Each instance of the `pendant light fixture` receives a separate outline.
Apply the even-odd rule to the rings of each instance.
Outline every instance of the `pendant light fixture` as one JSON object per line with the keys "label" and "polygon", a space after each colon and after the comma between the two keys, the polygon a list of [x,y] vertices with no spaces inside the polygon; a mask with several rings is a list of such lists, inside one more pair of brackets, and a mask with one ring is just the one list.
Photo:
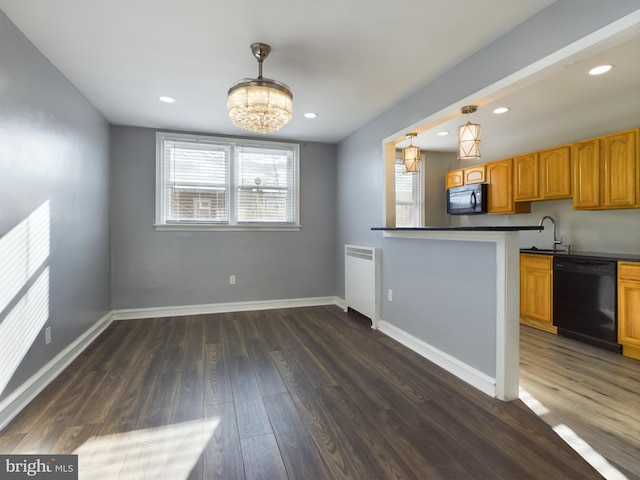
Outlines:
{"label": "pendant light fixture", "polygon": [[293,96],[288,86],[280,82],[262,77],[262,65],[264,60],[268,55],[271,49],[269,45],[262,43],[253,43],[250,48],[259,65],[259,73],[256,79],[245,78],[232,85],[228,92],[227,107],[229,117],[233,124],[242,129],[263,134],[278,131],[292,119],[292,106]]}
{"label": "pendant light fixture", "polygon": [[410,140],[410,145],[403,149],[403,157],[405,169],[405,173],[415,174],[419,172],[419,168],[420,156],[421,152],[419,147],[413,146],[412,139],[417,136],[417,133],[410,133],[405,136]]}
{"label": "pendant light fixture", "polygon": [[[459,151],[458,160],[475,160],[481,158],[480,149],[480,125],[471,123],[468,119],[466,124],[459,127],[458,129]],[[477,106],[471,105],[469,106],[461,107],[461,113],[468,115],[477,111]]]}

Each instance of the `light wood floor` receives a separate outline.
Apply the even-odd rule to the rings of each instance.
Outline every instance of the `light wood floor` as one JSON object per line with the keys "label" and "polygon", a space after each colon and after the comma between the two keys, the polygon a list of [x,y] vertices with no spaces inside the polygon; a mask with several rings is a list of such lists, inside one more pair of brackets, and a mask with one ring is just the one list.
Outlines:
{"label": "light wood floor", "polygon": [[[101,479],[296,479],[313,480],[336,479],[588,479],[601,477],[520,400],[506,403],[491,399],[372,328],[357,314],[346,314],[334,306],[116,322],[0,433],[0,453],[78,453],[82,478]],[[528,359],[545,357],[553,367],[552,354],[537,355],[546,345],[536,332],[524,336],[523,368],[542,369],[543,361]],[[557,388],[525,379],[524,387],[552,407],[554,396],[543,390]],[[621,391],[634,385],[631,375]],[[584,404],[572,398],[576,410]],[[545,379],[557,376],[541,372]]]}
{"label": "light wood floor", "polygon": [[632,359],[573,340],[537,330],[530,327],[521,326],[520,386],[542,404],[544,413],[540,417],[551,426],[563,425],[567,427],[629,479],[640,480],[640,361]]}

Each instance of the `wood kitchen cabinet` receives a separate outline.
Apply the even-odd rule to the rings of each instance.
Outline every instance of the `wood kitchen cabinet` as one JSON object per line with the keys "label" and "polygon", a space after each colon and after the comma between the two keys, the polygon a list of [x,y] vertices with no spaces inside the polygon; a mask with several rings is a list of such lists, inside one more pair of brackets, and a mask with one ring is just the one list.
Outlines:
{"label": "wood kitchen cabinet", "polygon": [[572,156],[574,184],[573,199],[573,209],[597,209],[600,205],[600,140],[597,138],[576,143],[572,147]]}
{"label": "wood kitchen cabinet", "polygon": [[445,188],[447,189],[464,185],[463,169],[458,169],[451,171],[447,172],[445,179]]}
{"label": "wood kitchen cabinet", "polygon": [[553,259],[552,255],[528,254],[522,253],[520,257],[520,322],[552,333],[557,333],[557,327],[552,325],[553,299]]}
{"label": "wood kitchen cabinet", "polygon": [[539,185],[539,160],[538,153],[530,153],[530,154],[514,157],[513,162],[515,184],[514,191],[514,201],[520,201],[537,200],[540,198]]}
{"label": "wood kitchen cabinet", "polygon": [[640,207],[640,159],[638,133],[639,129],[635,129],[575,143],[572,147],[573,179],[573,208],[586,210],[634,208]]}
{"label": "wood kitchen cabinet", "polygon": [[638,359],[640,359],[640,263],[632,262],[618,262],[618,342],[622,345],[623,355]]}
{"label": "wood kitchen cabinet", "polygon": [[486,164],[482,164],[463,169],[464,183],[466,185],[471,184],[486,183]]}
{"label": "wood kitchen cabinet", "polygon": [[577,210],[591,210],[640,208],[640,129],[633,129],[527,154],[507,159],[448,172],[446,178],[446,188],[475,183],[488,183],[488,213],[499,214],[530,213],[532,201],[573,198],[573,208]]}
{"label": "wood kitchen cabinet", "polygon": [[571,198],[571,159],[569,146],[564,146],[514,157],[514,198],[515,202],[567,198]]}
{"label": "wood kitchen cabinet", "polygon": [[603,208],[630,208],[639,206],[638,197],[640,193],[638,189],[638,157],[636,149],[637,145],[637,130],[633,130],[603,137],[601,141],[601,152],[602,158],[601,179],[602,185],[601,194]]}
{"label": "wood kitchen cabinet", "polygon": [[488,195],[488,213],[497,214],[529,213],[531,208],[529,202],[515,204],[513,189],[513,160],[512,158],[486,164],[487,169]]}
{"label": "wood kitchen cabinet", "polygon": [[462,169],[459,169],[447,172],[445,181],[446,189],[454,187],[472,184],[482,183],[486,182],[486,164],[482,164]]}
{"label": "wood kitchen cabinet", "polygon": [[554,199],[571,198],[572,194],[571,183],[571,150],[570,146],[563,146],[543,151],[538,153],[540,168],[540,195],[542,199]]}

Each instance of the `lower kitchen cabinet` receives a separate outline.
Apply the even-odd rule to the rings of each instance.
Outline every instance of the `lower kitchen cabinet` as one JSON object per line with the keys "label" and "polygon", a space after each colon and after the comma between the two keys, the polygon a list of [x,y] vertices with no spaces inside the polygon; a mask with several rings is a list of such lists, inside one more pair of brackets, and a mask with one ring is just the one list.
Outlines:
{"label": "lower kitchen cabinet", "polygon": [[623,355],[638,359],[640,359],[640,263],[632,262],[618,262],[618,342],[622,345],[623,351]]}
{"label": "lower kitchen cabinet", "polygon": [[557,328],[552,324],[553,300],[553,259],[552,255],[528,254],[522,253],[520,257],[520,319],[521,323],[553,333],[557,333]]}

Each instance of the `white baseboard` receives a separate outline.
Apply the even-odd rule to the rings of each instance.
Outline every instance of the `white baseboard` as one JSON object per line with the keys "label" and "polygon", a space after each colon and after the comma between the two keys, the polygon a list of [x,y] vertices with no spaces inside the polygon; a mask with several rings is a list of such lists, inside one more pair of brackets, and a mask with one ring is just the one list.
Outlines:
{"label": "white baseboard", "polygon": [[328,305],[341,305],[339,297],[329,296],[327,297],[317,297],[292,299],[237,302],[197,305],[157,307],[134,309],[129,309],[113,310],[112,315],[114,320],[129,320],[138,319],[193,315],[220,313],[288,308]]}
{"label": "white baseboard", "polygon": [[485,374],[419,339],[395,326],[381,319],[378,323],[378,329],[385,334],[454,375],[478,389],[489,396],[496,397],[496,379]]}
{"label": "white baseboard", "polygon": [[110,313],[103,317],[84,333],[9,395],[0,402],[0,431],[48,385],[81,353],[112,323],[112,317]]}

